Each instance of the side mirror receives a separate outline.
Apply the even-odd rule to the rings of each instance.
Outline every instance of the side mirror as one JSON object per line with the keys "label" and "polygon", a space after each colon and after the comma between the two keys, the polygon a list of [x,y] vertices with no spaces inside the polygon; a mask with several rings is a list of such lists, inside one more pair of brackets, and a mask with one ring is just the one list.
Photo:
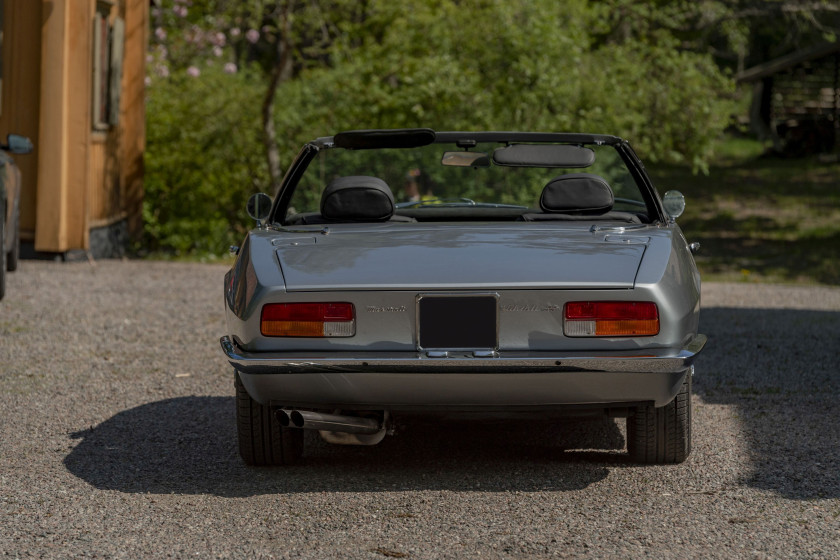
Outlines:
{"label": "side mirror", "polygon": [[16,134],[9,134],[7,137],[7,145],[5,149],[14,154],[30,154],[33,150],[33,145],[30,139],[24,136]]}
{"label": "side mirror", "polygon": [[667,215],[674,220],[683,214],[685,207],[685,197],[681,192],[674,190],[666,192],[663,198],[663,203],[664,209]]}
{"label": "side mirror", "polygon": [[262,223],[268,216],[270,212],[272,204],[271,198],[267,195],[263,193],[256,193],[249,198],[246,209],[249,216],[257,222],[257,227],[262,228]]}

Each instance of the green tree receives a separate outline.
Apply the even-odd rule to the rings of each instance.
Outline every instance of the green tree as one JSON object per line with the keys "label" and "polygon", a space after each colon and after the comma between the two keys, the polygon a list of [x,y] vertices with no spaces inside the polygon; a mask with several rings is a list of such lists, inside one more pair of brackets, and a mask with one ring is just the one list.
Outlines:
{"label": "green tree", "polygon": [[155,0],[156,6],[154,10],[156,51],[160,58],[195,77],[200,74],[202,64],[213,63],[213,56],[229,60],[225,66],[231,74],[248,65],[259,67],[264,75],[265,88],[261,103],[262,142],[267,164],[270,191],[276,192],[283,175],[274,116],[278,88],[303,69],[313,65],[328,65],[330,48],[339,32],[335,22],[351,21],[364,16],[366,3],[355,0]]}
{"label": "green tree", "polygon": [[492,1],[465,3],[449,0],[428,1],[412,0],[399,5],[371,0],[368,19],[344,29],[344,40],[335,43],[331,64],[306,70],[282,92],[284,99],[296,99],[306,104],[303,112],[292,102],[278,116],[279,124],[296,131],[300,112],[309,116],[321,135],[346,128],[429,126],[441,129],[512,129],[595,132],[622,135],[631,139],[649,159],[689,162],[702,169],[713,142],[728,121],[733,84],[712,61],[711,55],[681,50],[676,39],[664,31],[644,40],[601,41],[588,33],[599,13],[583,1],[562,3],[541,0],[519,3]]}
{"label": "green tree", "polygon": [[259,108],[263,87],[260,77],[253,72],[228,74],[216,66],[206,68],[198,80],[184,74],[160,81],[150,88],[147,100],[147,143],[146,147],[143,214],[145,224],[144,247],[154,251],[165,250],[183,254],[193,252],[219,254],[242,237],[247,222],[243,202],[252,193],[263,189],[268,182],[259,146],[260,121]]}
{"label": "green tree", "polygon": [[712,54],[721,67],[739,71],[749,66],[822,41],[835,41],[840,33],[840,5],[834,0],[592,0],[591,7],[597,16],[593,21],[595,35],[599,41],[612,43],[645,42],[667,35],[678,41],[677,46],[680,50]]}
{"label": "green tree", "polygon": [[439,129],[511,129],[608,133],[628,137],[647,160],[687,161],[702,170],[713,142],[728,120],[733,83],[714,63],[711,52],[686,47],[678,26],[654,25],[622,35],[615,30],[610,9],[631,5],[623,0],[588,1],[416,0],[306,0],[159,0],[155,9],[149,93],[146,212],[148,239],[152,248],[221,251],[244,221],[239,210],[250,191],[273,191],[283,170],[280,161],[289,161],[303,141],[345,129],[427,126]]}

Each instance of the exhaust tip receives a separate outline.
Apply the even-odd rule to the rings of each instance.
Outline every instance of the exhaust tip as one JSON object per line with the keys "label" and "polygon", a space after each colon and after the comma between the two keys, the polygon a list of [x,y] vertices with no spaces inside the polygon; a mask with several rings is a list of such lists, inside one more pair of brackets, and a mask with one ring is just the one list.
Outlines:
{"label": "exhaust tip", "polygon": [[294,427],[300,428],[304,428],[305,421],[303,415],[299,412],[301,411],[293,410],[289,416],[289,420]]}
{"label": "exhaust tip", "polygon": [[290,421],[290,417],[288,411],[282,409],[276,410],[276,417],[279,423],[283,427],[289,427],[291,422]]}

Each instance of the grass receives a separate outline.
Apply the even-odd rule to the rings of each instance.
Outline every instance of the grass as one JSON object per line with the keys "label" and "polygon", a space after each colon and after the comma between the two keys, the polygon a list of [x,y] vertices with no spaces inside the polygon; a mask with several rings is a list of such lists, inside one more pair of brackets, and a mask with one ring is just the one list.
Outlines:
{"label": "grass", "polygon": [[840,284],[840,162],[823,162],[816,156],[794,159],[763,156],[764,147],[758,142],[733,138],[721,143],[708,175],[694,174],[687,167],[662,165],[650,166],[649,171],[661,194],[670,189],[680,190],[686,197],[687,205],[685,213],[678,221],[689,242],[700,241],[701,249],[695,257],[704,279],[729,281]]}

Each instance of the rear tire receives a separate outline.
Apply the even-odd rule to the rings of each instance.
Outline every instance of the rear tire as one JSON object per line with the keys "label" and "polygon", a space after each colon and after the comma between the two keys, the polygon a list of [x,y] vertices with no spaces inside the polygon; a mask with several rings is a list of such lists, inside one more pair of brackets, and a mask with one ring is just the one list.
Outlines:
{"label": "rear tire", "polygon": [[237,425],[239,452],[244,462],[249,465],[258,466],[288,465],[299,461],[303,452],[303,430],[284,428],[280,425],[271,407],[262,405],[250,397],[240,379],[239,373],[235,371]]}
{"label": "rear tire", "polygon": [[12,247],[7,256],[6,270],[11,271],[15,271],[17,270],[20,251],[20,239],[19,216],[19,207],[16,207],[13,214],[13,223],[14,225],[12,231],[13,238]]}
{"label": "rear tire", "polygon": [[649,464],[666,464],[681,463],[689,456],[691,448],[691,373],[689,370],[681,388],[673,401],[662,407],[646,406],[636,407],[635,411],[627,419],[627,446],[630,459],[635,462]]}
{"label": "rear tire", "polygon": [[0,256],[0,282],[0,300],[2,300],[5,294],[6,284],[7,260],[7,253],[5,247],[5,208],[0,201]]}

